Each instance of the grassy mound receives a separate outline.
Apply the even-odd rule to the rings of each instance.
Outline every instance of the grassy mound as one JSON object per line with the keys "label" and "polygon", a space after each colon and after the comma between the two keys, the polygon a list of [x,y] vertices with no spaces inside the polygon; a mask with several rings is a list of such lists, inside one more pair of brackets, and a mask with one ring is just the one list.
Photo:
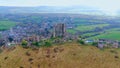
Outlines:
{"label": "grassy mound", "polygon": [[22,48],[21,46],[17,46],[11,49],[6,49],[1,53],[0,54],[0,68],[119,68],[120,66],[120,49],[107,49],[101,50],[93,46],[83,45],[82,45],[75,43],[65,43],[65,44],[57,46],[48,47],[36,48]]}

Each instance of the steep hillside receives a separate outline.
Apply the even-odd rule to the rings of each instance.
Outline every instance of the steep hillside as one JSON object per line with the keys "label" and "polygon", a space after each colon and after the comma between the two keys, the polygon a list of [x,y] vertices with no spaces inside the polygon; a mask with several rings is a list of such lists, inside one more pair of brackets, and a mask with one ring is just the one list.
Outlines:
{"label": "steep hillside", "polygon": [[17,46],[14,48],[9,49],[5,49],[1,54],[0,52],[0,68],[119,68],[120,66],[120,57],[119,59],[120,53],[120,49],[105,49],[101,50],[93,46],[84,45],[80,45],[76,43],[66,43],[63,45],[48,47],[43,47],[38,49],[28,48],[22,48],[21,46]]}

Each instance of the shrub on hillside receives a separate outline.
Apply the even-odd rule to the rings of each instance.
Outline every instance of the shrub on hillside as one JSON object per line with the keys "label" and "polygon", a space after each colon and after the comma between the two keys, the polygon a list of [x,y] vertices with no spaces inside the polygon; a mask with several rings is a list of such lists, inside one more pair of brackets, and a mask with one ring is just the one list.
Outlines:
{"label": "shrub on hillside", "polygon": [[33,45],[37,47],[41,47],[40,46],[39,42],[32,42],[32,46]]}
{"label": "shrub on hillside", "polygon": [[97,42],[93,42],[92,45],[97,47],[98,43]]}
{"label": "shrub on hillside", "polygon": [[24,47],[27,47],[28,43],[26,40],[23,40],[21,45]]}
{"label": "shrub on hillside", "polygon": [[82,40],[78,40],[78,43],[83,44],[84,44],[86,43]]}
{"label": "shrub on hillside", "polygon": [[53,44],[49,41],[45,41],[45,42],[44,46],[49,47]]}

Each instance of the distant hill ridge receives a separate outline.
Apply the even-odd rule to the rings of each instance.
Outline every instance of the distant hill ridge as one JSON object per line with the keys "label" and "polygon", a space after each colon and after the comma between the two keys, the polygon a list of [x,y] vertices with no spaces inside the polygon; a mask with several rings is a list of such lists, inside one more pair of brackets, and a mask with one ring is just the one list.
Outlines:
{"label": "distant hill ridge", "polygon": [[104,14],[100,9],[91,7],[81,6],[67,6],[69,7],[65,6],[67,7],[63,6],[65,7],[61,6],[44,6],[30,7],[22,7],[8,6],[0,6],[0,11],[1,9],[0,13],[73,13],[88,14],[93,14],[104,15]]}

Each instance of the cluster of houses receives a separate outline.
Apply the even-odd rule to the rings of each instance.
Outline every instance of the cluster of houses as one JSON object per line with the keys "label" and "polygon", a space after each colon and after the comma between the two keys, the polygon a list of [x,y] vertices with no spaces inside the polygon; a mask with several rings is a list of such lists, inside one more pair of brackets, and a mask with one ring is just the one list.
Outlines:
{"label": "cluster of houses", "polygon": [[75,39],[78,37],[70,35],[66,32],[66,27],[64,23],[59,23],[55,24],[52,26],[51,26],[47,24],[42,24],[42,25],[31,23],[29,23],[25,25],[19,25],[10,29],[10,30],[5,31],[1,32],[2,38],[0,40],[0,45],[4,45],[8,46],[12,45],[21,44],[22,41],[25,40],[29,43],[30,46],[33,41],[38,42],[42,40],[50,39],[52,37],[62,37],[62,39],[60,40],[55,40],[56,43],[61,42],[63,42],[69,40],[71,37],[71,39]]}
{"label": "cluster of houses", "polygon": [[104,39],[98,39],[96,40],[86,40],[85,42],[86,44],[90,43],[94,43],[96,44],[92,44],[94,45],[101,49],[104,48],[120,48],[120,42],[116,40]]}
{"label": "cluster of houses", "polygon": [[119,48],[120,46],[120,42],[116,40],[117,41],[113,40],[104,39],[100,39],[96,42],[98,42],[98,48]]}
{"label": "cluster of houses", "polygon": [[0,40],[3,40],[1,41],[0,41],[1,45],[5,45],[8,46],[12,44],[16,44],[14,45],[19,44],[21,44],[22,40],[24,39],[28,41],[28,42],[33,41],[38,41],[43,38],[47,38],[51,36],[49,35],[51,35],[47,29],[51,28],[50,27],[44,28],[43,29],[44,25],[42,27],[36,24],[32,23],[27,23],[29,24],[21,24],[14,27],[9,30],[3,31],[1,32],[2,38],[0,38]]}

